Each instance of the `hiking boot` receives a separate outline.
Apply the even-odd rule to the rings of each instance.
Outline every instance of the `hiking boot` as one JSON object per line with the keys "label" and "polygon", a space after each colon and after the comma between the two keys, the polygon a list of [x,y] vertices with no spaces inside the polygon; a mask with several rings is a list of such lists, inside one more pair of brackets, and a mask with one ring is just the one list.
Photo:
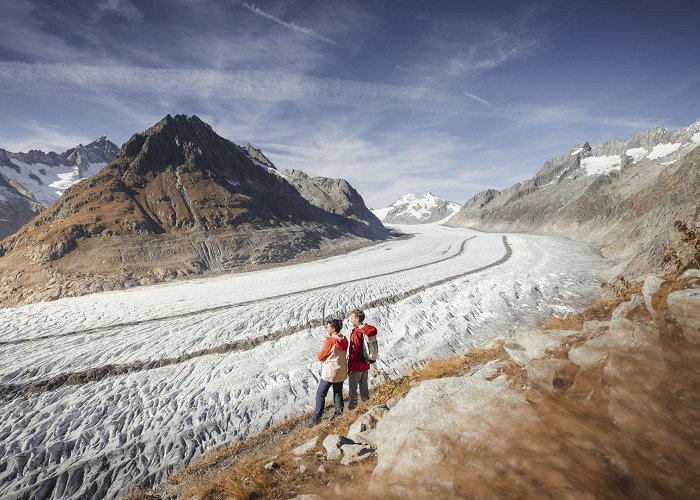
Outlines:
{"label": "hiking boot", "polygon": [[316,425],[320,424],[320,420],[316,420],[312,419],[307,423],[307,427],[311,428],[312,427],[316,426]]}
{"label": "hiking boot", "polygon": [[329,421],[331,421],[338,417],[342,415],[342,413],[337,413],[337,412],[335,413],[329,417]]}

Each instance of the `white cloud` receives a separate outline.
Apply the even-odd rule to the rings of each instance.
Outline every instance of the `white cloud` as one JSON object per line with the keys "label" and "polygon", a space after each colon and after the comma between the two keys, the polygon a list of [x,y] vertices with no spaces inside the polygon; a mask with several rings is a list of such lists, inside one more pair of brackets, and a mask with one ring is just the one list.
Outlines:
{"label": "white cloud", "polygon": [[242,5],[254,14],[265,18],[277,24],[292,30],[325,42],[337,46],[338,44],[333,40],[324,36],[319,34],[310,28],[304,27],[292,22],[287,22],[260,9],[253,4],[243,3]]}
{"label": "white cloud", "polygon": [[227,71],[207,69],[158,69],[124,66],[106,66],[10,62],[0,62],[0,83],[7,89],[13,88],[17,93],[29,88],[33,89],[42,88],[54,90],[61,86],[77,86],[90,91],[100,92],[106,89],[141,92],[152,92],[160,96],[190,96],[202,98],[235,99],[247,99],[278,102],[289,101],[366,107],[370,104],[382,108],[434,110],[440,108],[461,107],[466,110],[463,99],[459,99],[459,94],[422,87],[412,87],[370,82],[316,77],[296,74],[261,71]]}
{"label": "white cloud", "polygon": [[26,135],[20,140],[14,140],[4,141],[2,147],[13,152],[24,152],[35,149],[47,152],[50,151],[62,152],[80,144],[87,144],[97,138],[97,136],[90,138],[85,136],[62,132],[59,127],[41,125],[33,122],[21,125],[26,131]]}

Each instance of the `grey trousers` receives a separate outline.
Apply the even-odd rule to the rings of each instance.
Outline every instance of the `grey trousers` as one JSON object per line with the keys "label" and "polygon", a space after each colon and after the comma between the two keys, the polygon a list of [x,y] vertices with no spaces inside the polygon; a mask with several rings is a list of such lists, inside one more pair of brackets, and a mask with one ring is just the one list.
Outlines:
{"label": "grey trousers", "polygon": [[356,408],[357,403],[358,384],[361,401],[366,401],[369,399],[368,380],[368,371],[352,371],[348,372],[349,388],[348,408],[351,409]]}

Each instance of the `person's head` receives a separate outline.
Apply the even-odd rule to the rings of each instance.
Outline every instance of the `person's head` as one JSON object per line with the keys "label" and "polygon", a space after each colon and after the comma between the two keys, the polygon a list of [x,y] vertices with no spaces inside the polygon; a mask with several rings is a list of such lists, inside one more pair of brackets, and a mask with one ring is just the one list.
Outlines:
{"label": "person's head", "polygon": [[329,335],[335,334],[339,334],[342,329],[342,322],[340,319],[332,318],[327,318],[325,321],[327,331]]}
{"label": "person's head", "polygon": [[353,327],[357,327],[360,324],[364,322],[365,316],[364,312],[360,309],[356,309],[352,311],[351,310],[350,319],[351,323]]}

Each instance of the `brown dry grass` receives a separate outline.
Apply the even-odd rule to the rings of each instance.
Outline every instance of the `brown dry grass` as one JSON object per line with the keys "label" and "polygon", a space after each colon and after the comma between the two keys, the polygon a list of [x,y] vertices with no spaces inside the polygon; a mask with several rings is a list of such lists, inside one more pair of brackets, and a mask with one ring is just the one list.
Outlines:
{"label": "brown dry grass", "polygon": [[[622,297],[600,297],[590,306],[583,310],[562,318],[558,317],[552,317],[546,320],[542,325],[542,329],[547,330],[581,330],[585,321],[602,321],[610,319],[612,313],[617,306],[629,298]],[[639,289],[642,289],[640,284]]]}

